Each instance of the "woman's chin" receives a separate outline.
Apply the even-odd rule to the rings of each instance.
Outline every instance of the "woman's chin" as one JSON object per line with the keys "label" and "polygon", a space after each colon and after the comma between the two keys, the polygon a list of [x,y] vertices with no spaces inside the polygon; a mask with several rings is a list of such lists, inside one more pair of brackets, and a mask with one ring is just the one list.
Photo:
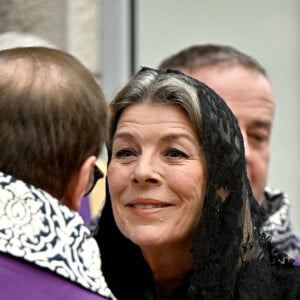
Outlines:
{"label": "woman's chin", "polygon": [[135,229],[130,231],[130,233],[122,233],[135,244],[142,248],[145,247],[153,247],[160,246],[164,243],[164,239],[162,234],[160,234],[157,230],[145,230],[145,227],[142,231],[136,228]]}

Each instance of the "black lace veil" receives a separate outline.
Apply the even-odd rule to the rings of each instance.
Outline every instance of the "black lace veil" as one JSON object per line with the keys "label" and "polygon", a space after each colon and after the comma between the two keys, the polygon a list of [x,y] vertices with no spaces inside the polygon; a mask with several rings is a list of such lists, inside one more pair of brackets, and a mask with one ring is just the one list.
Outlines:
{"label": "black lace veil", "polygon": [[[237,121],[224,101],[212,90],[204,84],[177,71],[172,70],[160,71],[143,67],[137,76],[141,76],[147,72],[153,73],[153,80],[157,80],[161,77],[174,76],[196,90],[199,105],[201,110],[202,120],[200,137],[202,142],[207,164],[208,173],[205,202],[202,216],[195,235],[191,251],[193,256],[193,269],[187,281],[183,299],[272,299],[274,293],[280,294],[278,287],[274,288],[274,269],[276,265],[285,266],[282,278],[286,278],[292,263],[284,255],[270,256],[272,247],[264,235],[260,233],[261,220],[260,209],[253,195],[247,178],[244,152],[243,139]],[[139,248],[121,234],[114,221],[109,193],[107,193],[107,199],[95,235],[101,250],[103,272],[109,286],[119,299],[157,299],[155,295],[155,288],[150,268],[145,261]],[[121,109],[114,115],[116,108],[112,103],[113,117],[113,123],[111,129],[111,135],[113,134]],[[294,284],[289,283],[294,294],[297,289]],[[108,153],[111,150],[108,141]]]}

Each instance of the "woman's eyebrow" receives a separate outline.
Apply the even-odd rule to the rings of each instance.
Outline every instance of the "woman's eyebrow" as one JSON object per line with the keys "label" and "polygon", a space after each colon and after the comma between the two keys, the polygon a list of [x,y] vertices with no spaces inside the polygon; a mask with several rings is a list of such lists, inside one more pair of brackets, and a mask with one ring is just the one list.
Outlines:
{"label": "woman's eyebrow", "polygon": [[134,139],[133,135],[127,132],[119,132],[121,133],[116,133],[113,138],[114,140],[117,139],[125,139],[129,140]]}
{"label": "woman's eyebrow", "polygon": [[[196,146],[198,146],[198,140],[193,136],[189,134],[179,133],[171,133],[173,134],[168,134],[162,137],[161,140],[163,142],[173,142],[177,140],[184,139],[188,140],[190,142]],[[119,140],[117,139],[131,141],[135,140],[135,138],[131,133],[127,132],[120,132],[115,134],[113,140]]]}

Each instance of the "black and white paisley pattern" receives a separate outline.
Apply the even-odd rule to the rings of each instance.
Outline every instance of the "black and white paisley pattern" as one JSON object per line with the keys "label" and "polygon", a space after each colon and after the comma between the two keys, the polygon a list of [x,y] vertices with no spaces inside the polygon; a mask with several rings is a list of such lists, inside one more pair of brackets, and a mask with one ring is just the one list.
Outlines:
{"label": "black and white paisley pattern", "polygon": [[267,219],[263,225],[263,230],[267,235],[272,237],[271,240],[272,244],[276,246],[279,249],[283,251],[291,257],[294,258],[300,257],[300,241],[299,237],[295,232],[293,227],[291,223],[290,214],[290,202],[286,194],[279,190],[275,190],[268,187],[266,187],[264,193],[264,198],[262,204],[263,210],[265,211]]}
{"label": "black and white paisley pattern", "polygon": [[102,274],[101,269],[100,253],[96,242],[91,236],[89,229],[85,226],[82,219],[79,214],[71,210],[45,192],[12,177],[4,174],[0,172],[0,251],[7,253],[33,263],[41,267],[46,268],[86,288],[109,298],[115,299],[108,287]]}

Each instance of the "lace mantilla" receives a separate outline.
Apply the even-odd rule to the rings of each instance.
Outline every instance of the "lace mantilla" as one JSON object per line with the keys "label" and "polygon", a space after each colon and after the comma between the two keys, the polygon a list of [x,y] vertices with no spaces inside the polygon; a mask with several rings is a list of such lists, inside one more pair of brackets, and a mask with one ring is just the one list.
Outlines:
{"label": "lace mantilla", "polygon": [[[141,93],[141,84],[147,91],[145,99],[160,99],[162,93],[169,102],[173,99],[174,103],[182,96],[183,92],[174,93],[173,89],[165,89],[165,95],[160,91],[164,85],[168,86],[170,77],[175,77],[188,85],[195,91],[202,117],[198,132],[206,159],[207,171],[206,194],[200,220],[195,232],[191,250],[193,262],[193,266],[184,286],[182,300],[241,300],[298,299],[300,280],[300,268],[293,268],[293,263],[287,256],[273,248],[268,239],[260,231],[262,223],[261,209],[253,195],[247,175],[243,138],[236,119],[224,101],[206,85],[177,71],[160,71],[143,68],[129,84],[129,90],[121,90],[121,96],[112,101],[111,106],[117,119],[122,112],[118,100],[132,97],[131,91],[135,88]],[[102,269],[110,288],[119,299],[157,299],[155,278],[139,247],[123,236],[114,219],[108,185],[107,186],[107,198],[99,220],[99,224],[95,234],[103,257],[103,264]]]}
{"label": "lace mantilla", "polygon": [[90,234],[89,230],[84,225],[80,216],[43,191],[5,174],[0,172],[0,251],[25,260],[52,271],[92,291],[112,299],[114,298],[106,283],[101,271],[101,265],[100,256],[97,244]]}

